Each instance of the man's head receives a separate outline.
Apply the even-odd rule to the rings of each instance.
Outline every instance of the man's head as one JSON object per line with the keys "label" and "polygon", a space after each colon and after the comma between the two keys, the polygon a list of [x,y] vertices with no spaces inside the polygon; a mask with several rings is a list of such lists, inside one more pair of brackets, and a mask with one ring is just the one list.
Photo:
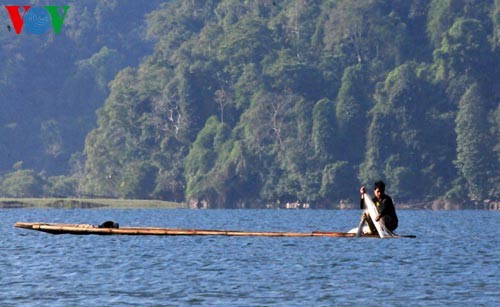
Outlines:
{"label": "man's head", "polygon": [[374,182],[374,193],[378,198],[385,193],[385,183],[381,180]]}

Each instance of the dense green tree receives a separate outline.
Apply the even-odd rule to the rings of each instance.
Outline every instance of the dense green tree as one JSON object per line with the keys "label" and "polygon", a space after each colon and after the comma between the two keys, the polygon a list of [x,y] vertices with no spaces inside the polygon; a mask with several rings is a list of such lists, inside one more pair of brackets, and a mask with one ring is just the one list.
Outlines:
{"label": "dense green tree", "polygon": [[17,169],[4,178],[2,183],[0,187],[0,190],[4,196],[9,197],[38,197],[43,195],[45,182],[44,178],[33,170],[27,169]]}
{"label": "dense green tree", "polygon": [[478,86],[475,84],[469,88],[460,101],[456,119],[457,149],[457,160],[455,161],[460,173],[464,178],[467,183],[467,188],[471,199],[476,201],[485,199],[488,191],[488,178],[495,176],[498,169],[498,159],[494,154],[490,143],[491,137],[489,133],[486,119],[486,112],[484,100],[479,90]]}
{"label": "dense green tree", "polygon": [[492,25],[489,17],[493,2],[492,0],[479,1],[463,0],[433,0],[431,3],[427,16],[428,16],[427,28],[431,41],[434,45],[435,48],[440,46],[445,35],[456,22],[459,18],[474,19],[481,21],[484,28],[488,28]]}
{"label": "dense green tree", "polygon": [[497,51],[499,50],[500,44],[500,0],[495,0],[492,9],[491,15],[493,26],[493,31],[492,44],[496,50]]}
{"label": "dense green tree", "polygon": [[74,177],[66,176],[53,176],[47,179],[47,187],[44,192],[49,196],[56,197],[66,197],[71,196],[76,197],[75,193],[78,189],[78,179]]}
{"label": "dense green tree", "polygon": [[328,84],[324,77],[322,72],[316,67],[306,63],[288,53],[280,52],[276,61],[266,69],[266,77],[270,77],[269,80],[272,81],[273,89],[284,92],[290,89],[294,89],[297,94],[301,95],[310,100],[317,100],[328,95]]}
{"label": "dense green tree", "polygon": [[115,79],[111,85],[111,93],[104,108],[99,111],[99,128],[91,132],[87,138],[86,143],[86,154],[87,158],[86,167],[87,171],[86,180],[86,193],[96,195],[110,195],[117,196],[120,183],[120,173],[124,165],[132,158],[137,155],[141,149],[138,145],[137,138],[139,131],[134,121],[140,113],[143,106],[136,95],[137,91],[134,85],[137,83],[135,71],[128,69],[121,72]]}
{"label": "dense green tree", "polygon": [[341,151],[334,145],[339,145],[336,142],[336,133],[335,125],[336,121],[333,102],[327,99],[322,99],[316,103],[313,113],[312,143],[316,159],[324,164],[330,163],[336,160],[340,154]]}
{"label": "dense green tree", "polygon": [[135,161],[127,164],[122,172],[118,192],[118,196],[122,198],[141,198],[146,199],[151,197],[156,185],[155,181],[158,169],[152,165],[147,161]]}
{"label": "dense green tree", "polygon": [[334,5],[330,8],[329,19],[325,22],[324,39],[324,43],[327,48],[337,51],[349,53],[352,60],[359,64],[377,59],[385,55],[384,64],[396,65],[401,64],[404,55],[400,54],[401,48],[405,43],[406,35],[406,25],[393,11],[387,1],[371,0],[369,1],[336,1]]}
{"label": "dense green tree", "polygon": [[478,20],[472,19],[466,19],[458,18],[443,39],[442,47],[435,52],[436,59],[444,74],[449,73],[454,75],[469,74],[472,76],[479,77],[484,74],[491,74],[490,66],[491,62],[491,48],[488,40],[487,33],[482,25]]}
{"label": "dense green tree", "polygon": [[462,10],[461,1],[453,0],[433,0],[430,5],[430,8],[427,16],[428,16],[427,30],[429,34],[431,41],[436,47],[440,46],[444,35],[449,29],[453,24],[456,17],[461,15],[460,14]]}
{"label": "dense green tree", "polygon": [[259,64],[263,59],[264,55],[268,54],[273,47],[273,42],[270,31],[262,19],[253,17],[247,17],[240,20],[235,24],[231,26],[231,30],[228,35],[225,35],[220,45],[219,54],[219,59],[230,63],[231,67],[237,68],[247,63],[252,63]]}
{"label": "dense green tree", "polygon": [[368,92],[367,84],[370,82],[366,77],[368,72],[360,65],[356,65],[345,69],[342,79],[342,85],[339,91],[336,104],[336,116],[338,124],[338,136],[340,144],[350,145],[345,147],[339,153],[339,159],[349,161],[355,164],[359,164],[362,160],[365,149],[364,146],[368,121],[366,117],[367,110],[371,109],[372,105]]}
{"label": "dense green tree", "polygon": [[214,147],[214,143],[218,130],[220,124],[215,117],[210,117],[204,128],[201,130],[193,144],[193,148],[190,151],[185,160],[185,169],[187,182],[186,193],[187,197],[194,198],[209,199],[207,200],[216,201],[216,193],[213,188],[209,183],[210,179],[209,174],[210,170],[214,167],[217,157],[217,153]]}
{"label": "dense green tree", "polygon": [[230,141],[223,145],[219,150],[217,163],[211,173],[211,183],[217,192],[218,198],[214,205],[220,207],[242,208],[249,207],[258,207],[260,202],[257,196],[259,191],[260,184],[260,180],[257,172],[255,172],[252,166],[254,158],[248,152],[244,147],[243,143],[239,141],[234,142]]}
{"label": "dense green tree", "polygon": [[332,200],[336,200],[351,199],[353,192],[357,186],[357,181],[353,174],[356,170],[346,161],[338,161],[334,163],[326,165],[322,172],[322,176],[320,194],[323,200],[328,204],[327,207],[332,208],[336,208],[332,202]]}

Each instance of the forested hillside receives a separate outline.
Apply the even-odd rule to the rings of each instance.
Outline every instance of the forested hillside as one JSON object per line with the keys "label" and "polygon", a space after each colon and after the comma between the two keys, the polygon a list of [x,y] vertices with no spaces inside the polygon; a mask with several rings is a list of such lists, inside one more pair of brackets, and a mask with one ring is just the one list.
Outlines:
{"label": "forested hillside", "polygon": [[[56,145],[55,138],[82,141],[81,134],[95,127],[86,137],[84,150],[79,155],[76,143],[70,171],[49,177],[62,163],[35,164],[32,169],[17,163],[14,170],[3,176],[2,192],[8,196],[21,191],[19,179],[42,182],[34,194],[94,195],[127,198],[152,198],[199,203],[211,207],[260,207],[298,201],[316,207],[334,208],[342,201],[356,201],[359,186],[380,178],[386,181],[389,193],[399,202],[429,201],[440,198],[466,203],[486,203],[499,200],[500,166],[500,0],[454,0],[278,1],[165,1],[161,6],[141,7],[152,12],[141,20],[139,15],[129,18],[126,12],[139,10],[133,1],[96,1],[96,7],[115,2],[112,16],[100,20],[105,37],[98,39],[100,32],[82,33],[74,39],[74,44],[95,46],[86,55],[72,59],[60,55],[57,59],[69,61],[73,70],[64,80],[66,92],[45,91],[53,83],[61,83],[61,78],[47,78],[46,65],[24,65],[31,95],[24,96],[23,109],[13,108],[16,92],[1,99],[2,105],[12,102],[7,113],[2,112],[2,164],[41,158],[34,149],[25,148],[21,156],[5,160],[21,130],[14,118],[33,116],[25,119],[39,124],[38,132],[22,134],[24,145],[45,144]],[[147,43],[128,44],[126,38],[142,21],[147,21],[146,39],[155,43],[147,58],[139,58]],[[62,112],[64,107],[71,111],[63,117],[70,122],[58,134],[53,133],[61,121],[42,116],[44,111]],[[97,123],[89,121],[92,107],[99,107]],[[4,66],[1,86],[9,86],[8,72]],[[57,50],[58,38],[44,43]],[[86,128],[70,130],[82,119]],[[1,40],[12,40],[12,36],[0,31]],[[88,117],[80,118],[83,107]],[[38,100],[50,105],[38,106]],[[61,67],[55,60],[49,64]]]}
{"label": "forested hillside", "polygon": [[[128,66],[137,66],[141,59],[152,52],[153,42],[145,40],[146,26],[145,14],[158,7],[161,1],[157,0],[142,2],[131,0],[109,1],[92,0],[88,1],[49,1],[1,2],[0,15],[0,178],[7,179],[0,190],[7,196],[39,196],[50,194],[74,194],[74,180],[56,175],[70,175],[84,162],[82,154],[86,135],[97,126],[96,110],[102,106],[109,93],[108,84],[120,70]],[[30,34],[26,25],[17,35],[5,5],[30,5],[35,9],[48,5],[69,6],[59,33],[55,34],[51,27],[44,35]],[[26,16],[21,7],[18,14]]]}

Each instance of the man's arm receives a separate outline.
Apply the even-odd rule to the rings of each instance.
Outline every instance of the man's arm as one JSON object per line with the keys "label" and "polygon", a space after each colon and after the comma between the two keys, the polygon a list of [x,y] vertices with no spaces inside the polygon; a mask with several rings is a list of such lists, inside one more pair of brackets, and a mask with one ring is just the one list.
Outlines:
{"label": "man's arm", "polygon": [[364,196],[366,192],[366,190],[364,186],[363,185],[360,189],[360,208],[361,210],[364,209]]}

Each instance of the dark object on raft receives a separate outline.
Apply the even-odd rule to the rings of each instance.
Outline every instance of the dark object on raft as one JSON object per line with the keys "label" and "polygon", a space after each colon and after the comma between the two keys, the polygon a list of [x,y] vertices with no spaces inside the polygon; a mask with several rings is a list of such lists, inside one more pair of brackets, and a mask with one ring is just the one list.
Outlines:
{"label": "dark object on raft", "polygon": [[[98,226],[89,224],[69,224],[47,223],[37,223],[19,222],[15,223],[15,227],[45,232],[53,234],[63,234],[86,235],[92,234],[97,235],[146,235],[169,236],[200,236],[204,235],[215,236],[250,236],[275,237],[355,237],[357,233],[323,231],[303,232],[275,232],[253,231],[214,230],[194,229],[161,228],[157,227],[125,227],[119,228],[117,223],[111,224],[106,222]],[[392,238],[414,238],[417,236],[411,235],[398,235]],[[378,235],[365,234],[362,237],[378,238]],[[100,227],[104,225],[117,226],[115,227]]]}
{"label": "dark object on raft", "polygon": [[117,229],[119,228],[119,224],[113,221],[107,221],[103,223],[98,226],[98,228],[112,228]]}

